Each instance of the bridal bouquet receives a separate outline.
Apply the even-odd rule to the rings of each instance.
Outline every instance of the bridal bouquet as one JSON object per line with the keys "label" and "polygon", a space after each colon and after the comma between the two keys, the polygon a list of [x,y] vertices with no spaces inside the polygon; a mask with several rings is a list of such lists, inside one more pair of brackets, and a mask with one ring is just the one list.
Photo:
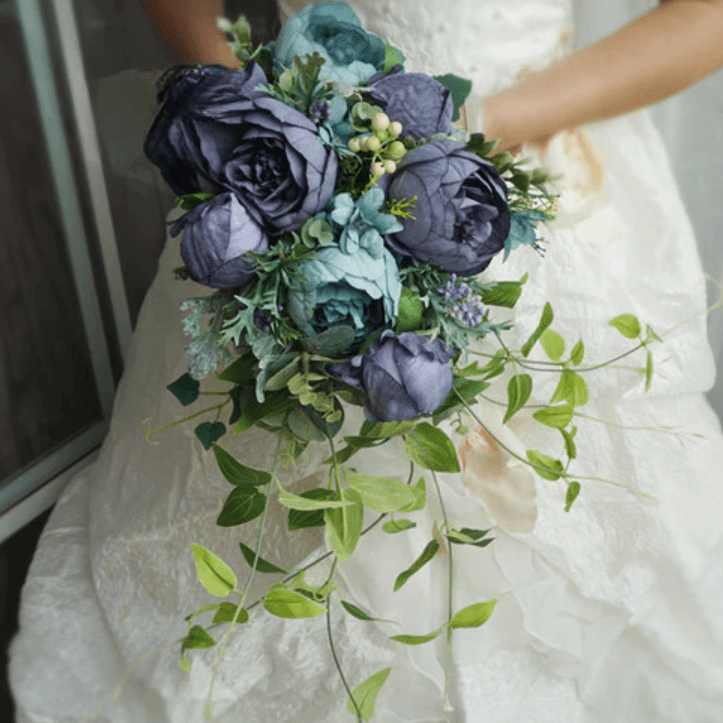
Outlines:
{"label": "bridal bouquet", "polygon": [[[507,152],[490,157],[496,144],[455,125],[472,83],[453,75],[435,76],[405,71],[403,54],[366,30],[346,3],[312,5],[290,20],[273,43],[253,49],[248,22],[219,20],[219,28],[234,35],[230,46],[244,67],[235,71],[218,66],[176,68],[162,80],[161,108],[145,142],[146,155],[158,166],[186,212],[171,225],[172,237],[183,231],[181,251],[185,266],[176,273],[216,289],[211,295],[183,302],[191,370],[168,387],[184,405],[197,400],[200,379],[220,368],[217,378],[230,384],[226,401],[206,411],[216,416],[195,428],[201,443],[212,451],[231,488],[216,523],[227,528],[263,518],[256,550],[240,544],[251,571],[242,590],[229,565],[203,546],[191,545],[201,583],[218,601],[188,616],[189,633],[181,642],[182,667],[190,668],[187,650],[214,646],[213,628],[227,625],[221,653],[234,625],[248,621],[250,607],[260,604],[273,616],[300,618],[329,614],[331,599],[340,592],[334,578],[336,564],[352,555],[361,537],[378,522],[392,536],[415,526],[403,513],[423,509],[430,479],[439,493],[435,472],[460,472],[470,485],[475,481],[474,453],[496,455],[548,480],[564,480],[568,510],[581,489],[567,469],[576,455],[573,410],[587,401],[587,386],[578,371],[585,353],[580,340],[566,357],[564,340],[551,329],[553,310],[545,304],[536,330],[518,352],[503,343],[510,322],[494,320],[493,307],[513,308],[526,278],[486,284],[479,276],[497,254],[507,255],[522,244],[538,248],[537,225],[553,217],[554,201],[543,169],[527,170]],[[566,462],[533,449],[520,456],[478,418],[473,407],[484,390],[511,365],[503,424],[521,410],[531,397],[532,381],[523,364],[538,341],[561,375],[551,402],[534,412],[535,420],[563,435]],[[288,509],[288,531],[323,526],[333,563],[325,585],[311,586],[300,571],[281,568],[259,557],[268,507],[279,504]],[[219,414],[230,404],[228,423],[238,435],[256,425],[277,434],[279,446],[272,470],[250,469],[217,444],[227,429]],[[328,444],[329,484],[297,495],[283,488],[275,472],[276,464],[292,464],[309,444]],[[360,473],[349,464],[359,450],[376,447],[400,437],[411,464],[408,482]],[[445,524],[396,579],[395,591],[434,557],[443,542],[485,548],[490,531]],[[480,626],[493,614],[494,599],[449,612],[446,622],[427,635],[394,635],[399,644],[419,645],[459,628]],[[363,681],[348,681],[334,654],[348,697],[348,709],[359,721],[372,719],[376,697],[388,674],[388,668]],[[354,434],[338,439],[348,405],[363,407],[366,420]],[[250,582],[256,572],[278,576],[263,598],[249,603]],[[626,336],[648,343],[636,318],[626,314],[611,322]],[[459,452],[441,423],[465,435],[470,418],[481,432]],[[344,599],[343,608],[356,619],[371,620],[371,613]],[[485,337],[497,342],[497,351],[482,351]],[[378,515],[364,528],[365,511]],[[206,613],[214,615],[207,625],[197,623]]]}

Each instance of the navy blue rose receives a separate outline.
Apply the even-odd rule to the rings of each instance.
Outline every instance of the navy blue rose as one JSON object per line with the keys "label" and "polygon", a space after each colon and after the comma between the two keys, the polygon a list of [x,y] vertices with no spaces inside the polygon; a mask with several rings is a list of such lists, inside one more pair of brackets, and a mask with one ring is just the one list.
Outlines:
{"label": "navy blue rose", "polygon": [[417,261],[427,261],[462,277],[475,275],[487,267],[493,257],[503,248],[510,230],[510,219],[506,185],[492,164],[464,150],[462,143],[450,140],[437,140],[414,149],[403,156],[394,176],[382,176],[379,182],[390,201],[418,197],[412,212],[414,218],[401,218],[404,230],[387,236],[386,241],[394,250]]}
{"label": "navy blue rose", "polygon": [[450,90],[432,77],[423,73],[405,73],[400,66],[395,66],[389,74],[376,74],[368,81],[372,91],[365,96],[368,101],[383,108],[385,112],[392,120],[401,122],[403,129],[403,135],[411,135],[416,141],[439,133],[450,134],[453,111],[453,103]]}
{"label": "navy blue rose", "polygon": [[348,384],[363,388],[366,397],[365,414],[372,421],[399,421],[416,418],[423,414],[432,414],[448,396],[453,384],[453,374],[450,361],[457,351],[446,346],[440,338],[433,339],[411,332],[399,334],[386,330],[363,354],[354,357],[344,364],[332,367],[332,371]]}
{"label": "navy blue rose", "polygon": [[268,250],[268,238],[263,228],[259,226],[233,192],[225,192],[204,203],[199,205],[176,220],[171,229],[171,235],[175,236],[185,227],[181,250],[181,254],[192,278],[196,281],[215,288],[231,288],[236,287],[251,279],[254,274],[252,260],[246,255],[249,251],[261,254]]}
{"label": "navy blue rose", "polygon": [[316,125],[300,111],[253,89],[257,85],[267,83],[263,71],[253,62],[242,72],[225,70],[206,75],[184,92],[184,87],[171,93],[149,133],[145,148],[147,156],[159,166],[169,184],[178,195],[200,191],[236,193],[258,225],[263,226],[270,235],[278,235],[299,227],[308,217],[322,210],[334,191],[338,165],[335,153],[320,142]]}

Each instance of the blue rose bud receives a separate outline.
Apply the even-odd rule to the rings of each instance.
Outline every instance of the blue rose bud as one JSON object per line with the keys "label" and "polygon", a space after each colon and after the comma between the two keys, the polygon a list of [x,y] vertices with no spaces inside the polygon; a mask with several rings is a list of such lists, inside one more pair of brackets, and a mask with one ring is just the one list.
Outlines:
{"label": "blue rose bud", "polygon": [[218,195],[205,203],[199,205],[176,220],[171,229],[171,235],[175,236],[185,227],[181,250],[181,254],[193,280],[215,288],[234,288],[253,278],[253,264],[247,255],[249,251],[261,254],[268,250],[268,239],[265,232],[256,222],[244,206],[234,194],[227,192]]}
{"label": "blue rose bud", "polygon": [[416,140],[429,137],[437,133],[450,134],[453,111],[453,103],[449,89],[430,76],[422,73],[398,73],[392,72],[386,75],[382,74],[375,75],[368,81],[372,90],[366,97],[369,102],[384,108],[386,115],[402,124],[405,135],[410,135]]}
{"label": "blue rose bud", "polygon": [[362,355],[356,356],[344,364],[332,367],[332,371],[348,384],[363,388],[366,395],[365,414],[372,421],[400,421],[416,418],[423,414],[432,414],[448,396],[453,384],[453,374],[450,361],[457,351],[445,346],[441,338],[432,339],[409,331],[398,335],[387,329]]}
{"label": "blue rose bud", "polygon": [[288,20],[282,29],[275,43],[275,57],[285,67],[292,67],[294,55],[302,57],[318,52],[326,61],[320,72],[320,78],[339,82],[351,86],[358,86],[366,83],[373,74],[383,69],[385,62],[385,43],[381,38],[363,29],[361,21],[346,2],[328,2],[308,6]]}
{"label": "blue rose bud", "polygon": [[479,273],[488,266],[492,258],[503,248],[510,230],[510,219],[506,185],[492,164],[464,150],[462,143],[450,140],[437,140],[411,150],[402,157],[394,176],[383,176],[378,183],[390,201],[417,198],[413,211],[414,218],[401,218],[405,230],[386,236],[387,244],[399,253],[418,261],[427,261],[459,276],[468,277]]}

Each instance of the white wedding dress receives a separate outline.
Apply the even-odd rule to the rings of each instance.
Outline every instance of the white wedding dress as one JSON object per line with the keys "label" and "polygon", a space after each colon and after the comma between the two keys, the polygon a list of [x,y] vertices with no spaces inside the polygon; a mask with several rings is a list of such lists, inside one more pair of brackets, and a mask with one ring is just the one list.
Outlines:
{"label": "white wedding dress", "polygon": [[[577,474],[608,479],[615,484],[584,480],[579,500],[565,513],[563,484],[536,479],[536,525],[530,533],[512,533],[453,475],[440,475],[446,510],[457,527],[496,527],[494,543],[483,549],[454,546],[454,609],[496,597],[498,606],[486,626],[456,632],[446,719],[442,712],[444,647],[439,641],[409,648],[389,641],[389,634],[431,632],[446,620],[447,554],[440,554],[397,593],[391,593],[394,577],[418,555],[441,520],[430,482],[429,508],[413,515],[418,528],[392,537],[376,529],[363,538],[353,559],[341,566],[344,596],[378,618],[394,620],[398,625],[358,621],[333,604],[332,625],[342,663],[352,686],[389,664],[393,670],[377,701],[375,723],[720,723],[723,718],[723,443],[718,421],[703,397],[715,374],[706,336],[704,283],[691,227],[678,195],[661,139],[644,112],[557,136],[544,162],[564,175],[559,218],[548,229],[545,259],[526,247],[491,265],[486,278],[515,279],[531,273],[514,316],[519,340],[530,334],[547,299],[555,310],[554,328],[572,344],[584,337],[589,362],[606,360],[630,346],[606,321],[630,311],[666,337],[654,348],[655,376],[647,394],[641,374],[618,366],[589,375],[591,400],[579,424]],[[190,651],[191,673],[180,670],[177,640],[188,630],[183,617],[212,600],[197,580],[189,542],[202,543],[230,563],[243,581],[246,571],[237,539],[253,545],[257,524],[223,530],[214,521],[229,490],[211,454],[203,452],[189,424],[166,431],[153,447],[144,440],[142,420],[161,426],[186,412],[164,388],[187,369],[179,303],[208,290],[173,278],[172,269],[180,264],[178,239],[169,240],[141,314],[107,438],[97,463],[70,483],[44,531],[24,589],[20,631],[11,648],[11,677],[20,723],[71,723],[90,715],[105,723],[200,723],[216,649]],[[468,109],[469,129],[475,130],[474,102],[565,55],[572,43],[571,0],[353,0],[352,5],[366,26],[405,52],[408,71],[454,72],[475,84]],[[231,639],[214,691],[213,713],[218,723],[327,723],[351,720],[326,640],[324,619],[282,620],[257,609]],[[282,566],[295,566],[324,548],[317,530],[286,533],[284,508],[273,504],[262,556]],[[247,465],[269,469],[275,439],[255,430],[220,442]],[[358,457],[357,467],[407,478],[406,459],[393,447]],[[324,451],[310,448],[282,480],[297,493],[313,481]],[[560,454],[558,439],[539,438],[524,413],[509,434],[514,442]],[[546,402],[555,383],[537,375],[534,396]],[[494,425],[495,406],[490,402],[479,410]],[[256,592],[276,576],[257,576]],[[635,356],[621,365],[642,366],[645,357]],[[504,385],[488,393],[504,400]]]}

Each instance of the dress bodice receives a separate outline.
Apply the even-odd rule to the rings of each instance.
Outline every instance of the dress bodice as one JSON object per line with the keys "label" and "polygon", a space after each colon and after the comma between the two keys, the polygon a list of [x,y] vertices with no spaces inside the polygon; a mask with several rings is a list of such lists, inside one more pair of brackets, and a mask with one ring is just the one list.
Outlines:
{"label": "dress bodice", "polygon": [[[572,20],[572,0],[420,0],[349,0],[349,4],[358,15],[366,29],[378,35],[405,54],[405,69],[412,72],[453,73],[472,81],[474,95],[483,97],[515,84],[528,72],[546,67],[570,52],[574,38],[574,26]],[[279,0],[282,20],[311,4],[309,0]]]}

